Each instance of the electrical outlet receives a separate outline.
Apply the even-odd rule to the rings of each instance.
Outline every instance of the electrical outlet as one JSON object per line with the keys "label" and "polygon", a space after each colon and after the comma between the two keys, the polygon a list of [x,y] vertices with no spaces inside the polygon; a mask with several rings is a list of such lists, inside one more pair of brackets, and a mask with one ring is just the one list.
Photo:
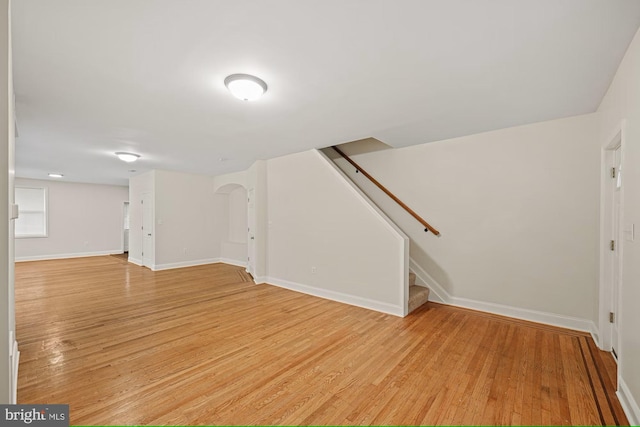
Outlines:
{"label": "electrical outlet", "polygon": [[316,274],[317,270],[315,266],[312,266],[311,268],[311,272],[312,274]]}
{"label": "electrical outlet", "polygon": [[187,254],[187,248],[183,248],[183,254]]}

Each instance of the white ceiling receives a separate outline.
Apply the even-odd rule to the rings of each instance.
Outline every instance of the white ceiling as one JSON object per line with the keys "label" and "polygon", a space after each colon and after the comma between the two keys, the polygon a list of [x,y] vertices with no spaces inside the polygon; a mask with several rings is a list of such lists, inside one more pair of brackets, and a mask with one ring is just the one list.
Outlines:
{"label": "white ceiling", "polygon": [[[68,181],[126,185],[134,167],[138,173],[156,168],[214,175],[247,169],[254,161],[369,137],[400,147],[595,111],[640,23],[640,0],[259,0],[20,0],[12,2],[14,76],[19,136],[16,145],[16,175],[45,180],[48,172],[62,172]],[[261,100],[250,103],[231,97],[222,81],[232,73],[251,73],[265,80],[270,88]],[[125,164],[112,155],[116,151],[131,151],[143,156],[136,164]]]}

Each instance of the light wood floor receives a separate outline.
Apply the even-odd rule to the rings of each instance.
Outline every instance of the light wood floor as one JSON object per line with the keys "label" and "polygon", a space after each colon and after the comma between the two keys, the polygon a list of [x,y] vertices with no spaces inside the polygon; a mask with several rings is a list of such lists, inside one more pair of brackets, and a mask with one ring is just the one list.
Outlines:
{"label": "light wood floor", "polygon": [[16,267],[17,333],[21,352],[18,403],[70,403],[72,424],[419,424],[627,424],[613,391],[614,365],[609,355],[598,350],[588,335],[430,303],[403,319],[270,286],[254,284],[242,269],[221,264],[157,272],[132,265],[116,256],[18,263]]}

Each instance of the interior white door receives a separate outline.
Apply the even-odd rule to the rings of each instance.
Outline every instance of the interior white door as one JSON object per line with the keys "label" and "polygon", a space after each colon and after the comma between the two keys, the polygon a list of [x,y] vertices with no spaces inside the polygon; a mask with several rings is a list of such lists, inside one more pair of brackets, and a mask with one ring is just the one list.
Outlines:
{"label": "interior white door", "polygon": [[142,242],[142,266],[152,267],[154,262],[153,253],[153,219],[152,198],[150,193],[144,193],[141,198],[142,208],[142,231],[143,235]]}
{"label": "interior white door", "polygon": [[129,207],[129,202],[124,202],[123,209],[123,252],[126,253],[129,251],[129,224],[130,218]]}
{"label": "interior white door", "polygon": [[622,242],[621,235],[621,192],[623,176],[621,166],[621,146],[614,151],[614,185],[612,209],[613,209],[612,216],[613,221],[612,228],[613,232],[612,241],[612,267],[611,308],[611,333],[612,351],[617,361],[619,339],[619,330],[618,326],[619,310],[619,291],[620,287],[622,262],[621,255],[621,246]]}
{"label": "interior white door", "polygon": [[255,261],[256,255],[255,232],[256,217],[255,212],[254,189],[250,188],[247,192],[247,222],[248,226],[247,247],[247,271],[255,277]]}

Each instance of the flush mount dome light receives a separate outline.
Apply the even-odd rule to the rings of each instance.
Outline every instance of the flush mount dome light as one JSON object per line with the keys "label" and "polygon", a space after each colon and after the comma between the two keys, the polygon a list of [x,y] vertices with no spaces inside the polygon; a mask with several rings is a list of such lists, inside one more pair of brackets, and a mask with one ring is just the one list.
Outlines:
{"label": "flush mount dome light", "polygon": [[117,155],[120,160],[127,162],[133,162],[137,160],[137,159],[141,156],[136,154],[124,152],[116,152],[115,154]]}
{"label": "flush mount dome light", "polygon": [[224,84],[235,97],[245,101],[252,101],[257,99],[265,93],[267,89],[267,84],[259,78],[248,74],[233,74],[225,78]]}

